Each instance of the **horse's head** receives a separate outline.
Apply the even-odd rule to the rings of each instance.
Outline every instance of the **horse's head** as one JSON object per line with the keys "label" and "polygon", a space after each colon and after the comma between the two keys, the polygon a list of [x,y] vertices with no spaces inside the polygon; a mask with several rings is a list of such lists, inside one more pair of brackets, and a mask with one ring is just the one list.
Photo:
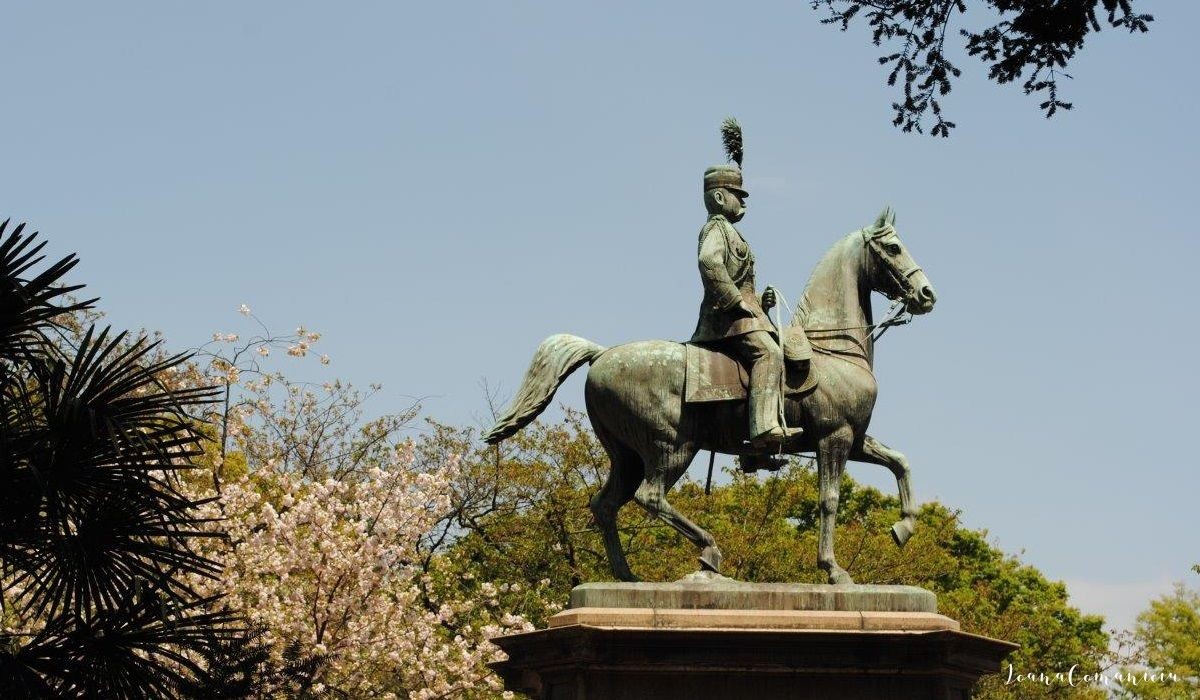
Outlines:
{"label": "horse's head", "polygon": [[879,292],[893,300],[902,300],[908,313],[925,314],[932,310],[937,299],[930,281],[911,255],[894,228],[895,213],[887,206],[872,225],[861,230],[864,243],[870,252],[871,264],[870,282],[872,290]]}

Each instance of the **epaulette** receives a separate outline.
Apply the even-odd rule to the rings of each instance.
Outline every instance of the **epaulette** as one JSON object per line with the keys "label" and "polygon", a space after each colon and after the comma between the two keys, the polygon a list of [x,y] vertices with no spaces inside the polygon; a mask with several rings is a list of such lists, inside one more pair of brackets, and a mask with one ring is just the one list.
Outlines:
{"label": "epaulette", "polygon": [[714,227],[721,228],[724,232],[724,226],[732,226],[726,217],[720,214],[718,214],[709,218],[702,229],[702,237],[706,236]]}

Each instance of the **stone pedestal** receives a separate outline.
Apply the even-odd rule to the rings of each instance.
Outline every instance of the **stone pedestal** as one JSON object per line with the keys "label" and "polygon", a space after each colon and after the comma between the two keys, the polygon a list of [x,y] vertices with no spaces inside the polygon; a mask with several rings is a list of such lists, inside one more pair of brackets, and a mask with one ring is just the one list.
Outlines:
{"label": "stone pedestal", "polygon": [[750,698],[754,700],[907,699],[965,700],[979,677],[1000,671],[1000,662],[1016,645],[961,632],[956,621],[936,613],[936,597],[930,592],[914,587],[846,585],[746,584],[719,577],[699,577],[674,583],[586,584],[573,590],[570,607],[552,618],[547,629],[494,639],[510,658],[494,666],[509,688],[542,700],[724,699]]}

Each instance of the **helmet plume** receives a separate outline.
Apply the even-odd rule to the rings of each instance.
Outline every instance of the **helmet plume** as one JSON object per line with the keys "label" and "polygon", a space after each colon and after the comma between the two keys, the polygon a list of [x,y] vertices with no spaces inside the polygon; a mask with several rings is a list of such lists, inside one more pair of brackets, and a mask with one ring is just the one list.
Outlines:
{"label": "helmet plume", "polygon": [[740,170],[743,160],[743,145],[742,130],[740,125],[735,118],[729,117],[722,122],[721,133],[726,154],[728,159],[737,164]]}

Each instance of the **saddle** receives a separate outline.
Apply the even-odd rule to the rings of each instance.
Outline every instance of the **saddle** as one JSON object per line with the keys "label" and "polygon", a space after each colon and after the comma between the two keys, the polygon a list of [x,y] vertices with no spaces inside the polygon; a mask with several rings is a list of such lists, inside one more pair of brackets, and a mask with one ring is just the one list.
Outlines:
{"label": "saddle", "polygon": [[[686,363],[684,401],[690,403],[744,400],[748,398],[749,375],[747,370],[736,357],[718,349],[705,345],[685,343]],[[802,329],[789,327],[785,332],[785,395],[808,394],[818,383],[816,373],[809,371],[801,371],[796,363],[810,359],[812,352]]]}

